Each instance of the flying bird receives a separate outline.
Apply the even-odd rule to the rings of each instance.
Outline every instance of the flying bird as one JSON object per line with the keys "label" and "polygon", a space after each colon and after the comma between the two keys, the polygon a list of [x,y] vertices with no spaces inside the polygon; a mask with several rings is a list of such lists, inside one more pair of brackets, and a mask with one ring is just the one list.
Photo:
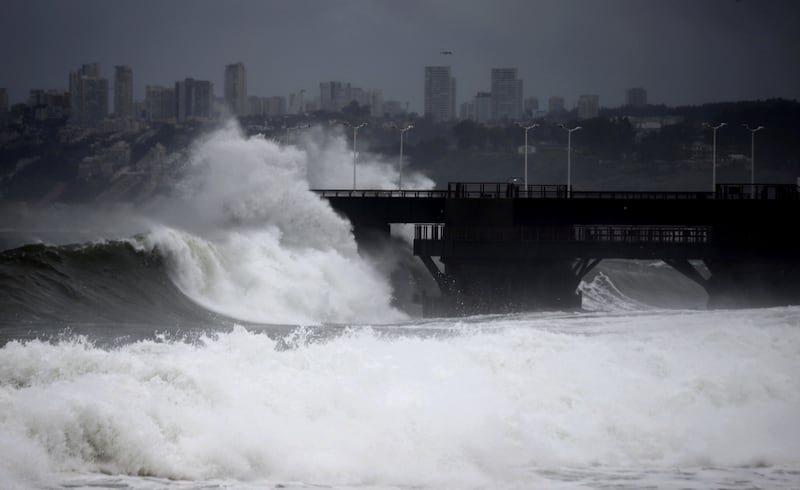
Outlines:
{"label": "flying bird", "polygon": [[447,55],[451,55],[454,53],[451,51],[447,50],[445,51],[440,51],[440,54]]}

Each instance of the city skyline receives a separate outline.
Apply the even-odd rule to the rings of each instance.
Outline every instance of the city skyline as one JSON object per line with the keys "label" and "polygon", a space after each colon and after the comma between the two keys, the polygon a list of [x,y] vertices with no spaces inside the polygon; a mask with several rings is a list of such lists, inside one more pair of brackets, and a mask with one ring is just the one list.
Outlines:
{"label": "city skyline", "polygon": [[[457,105],[491,89],[490,68],[517,67],[519,79],[525,81],[523,97],[564,96],[568,109],[576,106],[579,94],[597,94],[605,107],[623,104],[626,88],[647,87],[650,104],[682,105],[729,100],[800,97],[800,35],[793,28],[800,18],[798,2],[779,0],[767,3],[728,0],[639,2],[623,0],[599,4],[580,0],[531,2],[509,1],[490,6],[484,2],[405,2],[401,6],[387,2],[241,2],[238,9],[226,9],[216,2],[192,2],[191,10],[182,2],[109,5],[91,0],[68,4],[44,0],[7,2],[0,25],[0,55],[6,68],[0,86],[8,88],[9,104],[24,101],[30,89],[67,88],[66,74],[80,64],[98,62],[105,68],[104,76],[110,78],[113,65],[130,65],[135,72],[133,98],[143,100],[146,85],[171,85],[186,78],[209,80],[218,88],[224,85],[224,66],[240,60],[248,68],[248,93],[262,96],[287,95],[304,90],[311,94],[322,80],[347,80],[359,86],[380,88],[384,99],[410,103],[411,111],[423,112],[423,87],[419,82],[424,66],[452,65],[452,75],[459,83]],[[119,17],[127,19],[126,25],[117,25]]]}

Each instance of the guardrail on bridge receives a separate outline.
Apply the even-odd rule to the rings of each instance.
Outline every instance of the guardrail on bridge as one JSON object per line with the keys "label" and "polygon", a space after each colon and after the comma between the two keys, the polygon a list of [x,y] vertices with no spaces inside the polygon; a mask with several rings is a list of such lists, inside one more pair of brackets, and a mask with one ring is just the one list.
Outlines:
{"label": "guardrail on bridge", "polygon": [[324,189],[312,191],[325,198],[424,198],[477,199],[610,199],[631,200],[636,199],[661,200],[800,200],[800,189],[797,185],[771,184],[718,184],[716,192],[666,191],[581,191],[571,190],[565,185],[523,185],[515,183],[449,183],[447,189],[419,190],[345,189]]}
{"label": "guardrail on bridge", "polygon": [[449,226],[438,224],[415,224],[415,239],[441,241],[446,240],[480,242],[523,241],[558,241],[581,242],[692,244],[705,244],[711,242],[713,229],[709,227],[697,226],[638,226],[616,225],[579,225],[556,227],[539,226],[535,227],[523,226],[502,226],[490,227],[468,226]]}

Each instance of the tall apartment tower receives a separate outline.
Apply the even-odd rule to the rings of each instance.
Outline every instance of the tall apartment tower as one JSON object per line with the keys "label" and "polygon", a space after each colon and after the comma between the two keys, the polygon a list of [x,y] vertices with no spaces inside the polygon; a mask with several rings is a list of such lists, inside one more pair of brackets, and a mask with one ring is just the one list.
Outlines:
{"label": "tall apartment tower", "polygon": [[80,82],[82,77],[95,77],[99,78],[100,74],[100,68],[98,63],[92,63],[88,64],[84,64],[78,69],[69,73],[69,89],[70,97],[71,119],[76,122],[79,117],[80,107],[80,98],[81,94],[80,87]]}
{"label": "tall apartment tower", "polygon": [[133,99],[133,77],[131,67],[126,65],[115,66],[114,85],[114,115],[118,118],[130,118],[134,116]]}
{"label": "tall apartment tower", "polygon": [[477,92],[474,103],[475,107],[475,120],[480,123],[487,123],[491,118],[491,107],[492,97],[490,92]]}
{"label": "tall apartment tower", "polygon": [[83,126],[95,126],[108,116],[109,80],[100,77],[100,68],[98,63],[83,64],[78,70],[69,73],[70,105],[70,119],[72,124]]}
{"label": "tall apartment tower", "polygon": [[287,114],[287,101],[286,97],[280,96],[273,96],[264,98],[263,105],[265,114],[269,117],[281,116]]}
{"label": "tall apartment tower", "polygon": [[145,93],[145,111],[147,119],[153,121],[167,121],[174,120],[176,116],[176,104],[175,89],[161,86],[147,85]]}
{"label": "tall apartment tower", "polygon": [[492,115],[492,120],[500,120],[504,119],[513,120],[517,120],[521,119],[522,113],[522,99],[523,85],[522,80],[517,79],[517,68],[492,68],[491,73]]}
{"label": "tall apartment tower", "polygon": [[565,101],[563,97],[557,96],[551,96],[548,100],[548,110],[549,114],[554,115],[562,114],[566,111],[565,106]]}
{"label": "tall apartment tower", "polygon": [[470,102],[464,102],[460,104],[459,115],[459,120],[470,120],[475,121],[475,106],[474,101]]}
{"label": "tall apartment tower", "polygon": [[578,102],[578,119],[591,119],[599,117],[599,95],[580,95]]}
{"label": "tall apartment tower", "polygon": [[213,84],[209,81],[196,80],[188,78],[183,81],[178,81],[175,85],[176,113],[176,118],[178,122],[182,122],[188,119],[201,119],[210,118],[212,114],[213,98]]}
{"label": "tall apartment tower", "polygon": [[349,92],[349,85],[339,81],[320,82],[320,108],[325,111],[334,112],[341,110],[341,100],[345,97],[344,93],[346,88]]}
{"label": "tall apartment tower", "polygon": [[307,110],[306,108],[305,93],[304,89],[296,93],[291,93],[289,97],[288,109],[287,110],[289,114],[300,114]]}
{"label": "tall apartment tower", "polygon": [[451,70],[450,66],[425,66],[424,94],[424,115],[430,115],[436,121],[448,121],[454,119],[455,115],[456,85],[456,81],[451,75]]}
{"label": "tall apartment tower", "polygon": [[372,117],[381,117],[384,115],[383,110],[383,99],[382,92],[377,89],[368,90],[366,95],[368,99],[369,104]]}
{"label": "tall apartment tower", "polygon": [[224,97],[226,102],[232,113],[238,116],[244,116],[248,114],[246,70],[242,62],[231,64],[225,66]]}
{"label": "tall apartment tower", "polygon": [[626,105],[634,107],[642,107],[647,105],[647,92],[644,88],[638,87],[627,89],[626,94]]}

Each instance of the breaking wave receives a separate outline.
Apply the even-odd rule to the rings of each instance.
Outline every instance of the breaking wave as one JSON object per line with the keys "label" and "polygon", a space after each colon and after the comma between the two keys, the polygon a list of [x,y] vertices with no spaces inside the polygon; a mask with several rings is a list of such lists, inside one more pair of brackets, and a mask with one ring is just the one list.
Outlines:
{"label": "breaking wave", "polygon": [[[175,185],[171,196],[150,202],[137,212],[136,225],[146,228],[135,238],[80,246],[59,247],[40,245],[2,252],[4,273],[0,285],[7,293],[3,320],[110,320],[121,322],[160,320],[172,325],[175,318],[194,318],[203,314],[176,296],[175,288],[206,310],[239,320],[264,323],[391,322],[406,317],[392,305],[393,291],[385,274],[392,266],[374,263],[358,254],[350,223],[336,214],[326,202],[309,189],[311,180],[319,186],[352,174],[352,163],[341,135],[306,139],[305,147],[282,146],[262,137],[245,137],[232,122],[198,142],[192,147],[189,170]],[[361,185],[385,187],[397,180],[394,166],[370,155],[363,155]],[[433,182],[417,173],[407,177],[410,186],[431,187]],[[132,216],[120,215],[116,222],[131,220]]]}

